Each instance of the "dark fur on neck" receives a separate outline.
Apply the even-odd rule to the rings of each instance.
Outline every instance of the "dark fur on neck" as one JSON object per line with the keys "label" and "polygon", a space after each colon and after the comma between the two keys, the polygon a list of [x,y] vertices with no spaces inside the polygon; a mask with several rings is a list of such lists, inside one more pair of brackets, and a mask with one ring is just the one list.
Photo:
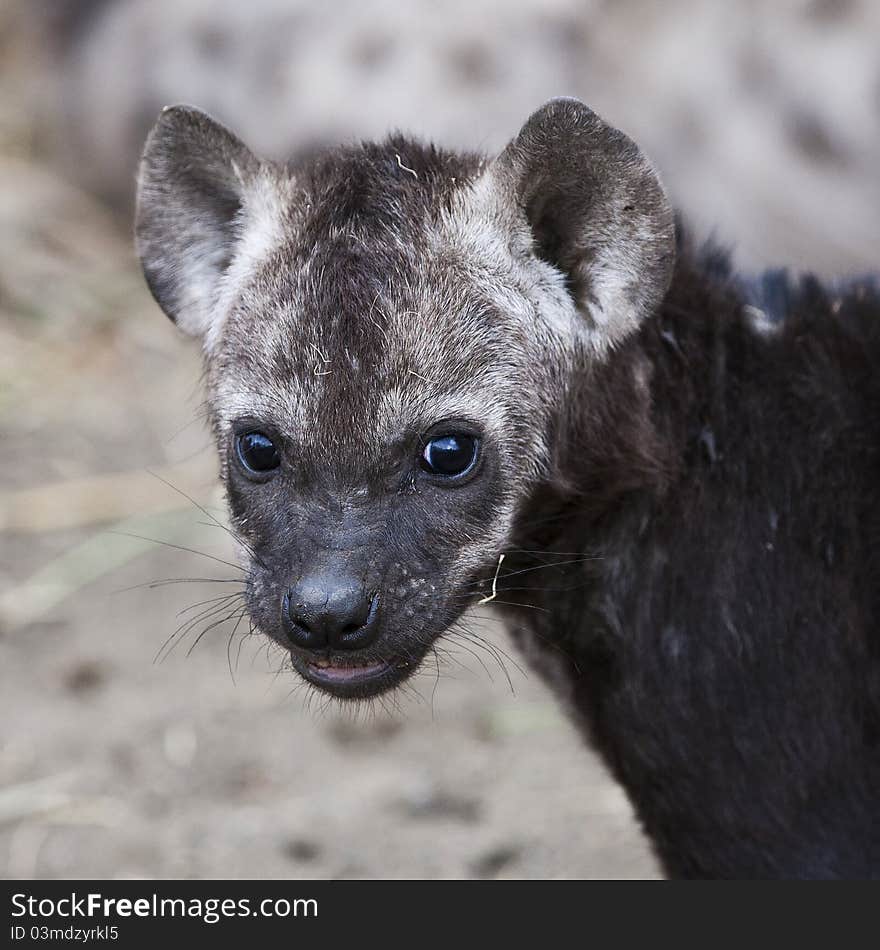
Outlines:
{"label": "dark fur on neck", "polygon": [[[877,282],[869,279],[830,291],[810,276],[796,282],[776,273],[750,284],[732,276],[725,254],[711,248],[696,251],[682,240],[675,278],[662,306],[637,334],[591,374],[572,397],[570,417],[562,422],[559,478],[523,511],[517,546],[523,552],[506,564],[503,599],[543,607],[546,611],[511,609],[519,641],[563,695],[629,795],[669,875],[691,877],[869,877],[880,869],[880,322]],[[761,304],[770,332],[757,333],[753,325]]]}

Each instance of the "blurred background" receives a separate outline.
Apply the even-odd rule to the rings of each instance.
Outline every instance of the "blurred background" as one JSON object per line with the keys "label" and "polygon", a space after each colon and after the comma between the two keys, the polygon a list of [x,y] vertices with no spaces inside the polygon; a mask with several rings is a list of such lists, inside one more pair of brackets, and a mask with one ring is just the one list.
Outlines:
{"label": "blurred background", "polygon": [[698,234],[728,242],[742,268],[783,265],[827,275],[861,272],[880,265],[880,4],[873,0],[487,0],[322,0],[248,0],[0,0],[0,830],[0,874],[9,877],[655,877],[658,870],[623,797],[488,616],[473,620],[509,658],[460,656],[461,666],[421,677],[399,707],[356,717],[304,696],[273,651],[227,621],[215,584],[155,581],[235,578],[228,537],[171,484],[222,518],[213,451],[203,425],[197,354],[151,302],[132,256],[130,230],[135,164],[145,135],[161,106],[184,100],[212,112],[267,156],[279,158],[300,145],[382,135],[394,126],[450,144],[497,151],[538,104],[553,95],[577,95],[640,141]]}

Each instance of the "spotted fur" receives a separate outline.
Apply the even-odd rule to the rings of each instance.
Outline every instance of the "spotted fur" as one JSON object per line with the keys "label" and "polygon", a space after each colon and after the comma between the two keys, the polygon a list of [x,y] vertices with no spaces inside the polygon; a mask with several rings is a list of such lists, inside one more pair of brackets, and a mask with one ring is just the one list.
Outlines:
{"label": "spotted fur", "polygon": [[[732,274],[719,251],[694,249],[678,229],[656,172],[633,143],[574,100],[555,100],[533,115],[504,152],[493,160],[421,145],[402,136],[301,158],[282,168],[257,160],[234,136],[194,109],[166,110],[147,143],[140,175],[136,238],[148,281],[164,311],[203,343],[210,407],[233,521],[244,542],[250,615],[265,634],[285,643],[278,607],[291,580],[316,563],[343,568],[380,597],[381,637],[364,651],[367,660],[393,657],[403,680],[469,605],[495,589],[523,651],[548,678],[625,787],[669,874],[684,876],[869,876],[880,872],[880,556],[880,302],[872,280],[832,289],[778,274],[750,282]],[[455,487],[425,477],[416,462],[427,434],[440,423],[465,426],[482,440],[478,469]],[[258,484],[242,476],[232,446],[243,426],[270,432],[284,457],[277,476]]]}

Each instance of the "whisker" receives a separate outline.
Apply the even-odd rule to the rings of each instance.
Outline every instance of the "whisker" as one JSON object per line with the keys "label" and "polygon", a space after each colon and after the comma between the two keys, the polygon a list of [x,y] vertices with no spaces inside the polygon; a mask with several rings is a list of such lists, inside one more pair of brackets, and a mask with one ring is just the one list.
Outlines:
{"label": "whisker", "polygon": [[[489,680],[494,683],[494,678],[480,655],[473,649],[463,643],[459,643],[459,646],[476,659],[485,672]],[[451,638],[459,637],[463,640],[467,640],[467,637],[461,637],[462,630],[449,629],[445,634]]]}
{"label": "whisker", "polygon": [[203,629],[196,638],[188,650],[185,656],[190,657],[192,653],[203,638],[208,632],[225,623],[237,615],[242,615],[247,608],[240,607],[233,610],[224,617],[211,623]]}
{"label": "whisker", "polygon": [[124,536],[147,542],[157,544],[174,549],[204,557],[233,568],[243,573],[247,572],[239,565],[199,550],[165,541],[133,533],[116,530],[108,530],[107,533],[120,536]]}
{"label": "whisker", "polygon": [[[530,566],[498,575],[498,580],[502,581],[506,579],[539,570],[550,568],[559,568],[575,564],[579,564],[601,559],[600,557],[592,555],[585,555],[580,557],[564,561]],[[472,589],[481,587],[486,583],[482,580],[478,580],[469,585],[464,589]]]}
{"label": "whisker", "polygon": [[532,636],[539,640],[548,647],[556,651],[571,664],[579,675],[581,670],[574,655],[568,651],[565,647],[556,640],[542,633],[538,630],[531,626],[521,625],[508,625],[507,628],[511,634],[522,633],[528,636]]}
{"label": "whisker", "polygon": [[254,636],[253,621],[248,617],[246,617],[249,623],[249,631],[245,633],[239,638],[234,667],[235,671],[237,672],[239,668],[241,653],[245,640]]}
{"label": "whisker", "polygon": [[471,624],[480,622],[483,618],[470,616],[458,619],[457,624],[457,629],[465,633],[478,645],[492,655],[496,662],[507,671],[501,657],[512,664],[521,675],[526,676],[526,672],[520,664],[502,648],[478,632],[465,625],[465,623]]}
{"label": "whisker", "polygon": [[229,601],[235,598],[244,596],[243,592],[238,591],[231,594],[220,595],[216,597],[209,598],[204,600],[187,606],[178,611],[176,616],[180,617],[201,606],[222,601]]}
{"label": "whisker", "polygon": [[161,482],[176,492],[191,503],[201,512],[210,519],[213,524],[227,532],[233,539],[237,541],[260,563],[262,567],[266,568],[266,564],[262,560],[250,544],[236,532],[223,523],[218,519],[206,508],[185,492],[157,473],[148,469],[147,471]]}
{"label": "whisker", "polygon": [[[549,613],[550,609],[541,606],[529,604],[521,602],[515,602],[502,600],[495,598],[492,603],[500,605],[513,607],[531,609]],[[480,605],[483,601],[478,601],[476,605]]]}
{"label": "whisker", "polygon": [[[243,609],[240,614],[230,633],[227,643],[226,653],[227,659],[227,663],[233,685],[236,686],[235,674],[232,667],[231,654],[231,647],[238,630],[247,613],[247,609]],[[243,634],[242,639],[246,636]]]}
{"label": "whisker", "polygon": [[560,593],[581,589],[595,582],[589,578],[577,583],[564,586],[529,586],[507,587],[503,588],[503,593],[523,592],[550,593]]}
{"label": "whisker", "polygon": [[432,720],[433,721],[435,713],[435,709],[434,705],[436,692],[439,684],[440,676],[440,658],[436,644],[432,644],[431,648],[433,656],[435,660],[435,671],[434,682],[432,687],[430,700]]}
{"label": "whisker", "polygon": [[245,581],[239,578],[214,578],[194,577],[192,578],[165,578],[133,585],[115,590],[111,593],[119,594],[142,589],[154,589],[171,585],[190,583],[233,583],[243,585]]}
{"label": "whisker", "polygon": [[[203,620],[207,620],[226,609],[227,605],[240,595],[235,594],[226,595],[223,603],[218,604],[208,607],[193,618],[189,618],[181,624],[165,641],[154,658],[154,663],[163,662],[173,650],[179,640],[184,639],[191,629]],[[167,651],[162,655],[167,646]]]}

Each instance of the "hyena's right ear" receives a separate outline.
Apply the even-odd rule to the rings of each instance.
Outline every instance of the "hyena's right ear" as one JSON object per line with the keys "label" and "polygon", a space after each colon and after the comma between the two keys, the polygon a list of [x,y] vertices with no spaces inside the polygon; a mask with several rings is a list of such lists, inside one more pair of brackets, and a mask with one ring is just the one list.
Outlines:
{"label": "hyena's right ear", "polygon": [[[223,275],[247,243],[251,253],[279,228],[280,174],[276,168],[256,158],[246,146],[228,130],[201,111],[184,105],[165,108],[148,137],[139,169],[135,225],[136,247],[149,288],[164,312],[186,332],[202,339],[207,348],[222,316],[218,309]],[[262,236],[255,242],[252,233]]]}

